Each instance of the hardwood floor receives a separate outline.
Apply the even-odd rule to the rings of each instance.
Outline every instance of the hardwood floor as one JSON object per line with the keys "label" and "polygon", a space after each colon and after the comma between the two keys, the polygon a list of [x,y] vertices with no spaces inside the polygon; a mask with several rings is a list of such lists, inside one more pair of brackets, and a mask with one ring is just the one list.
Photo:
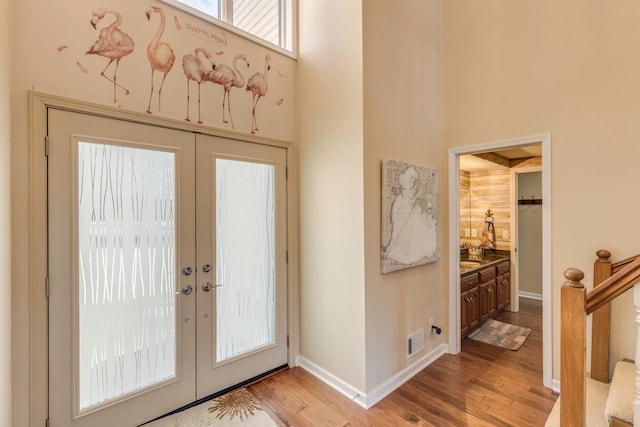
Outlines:
{"label": "hardwood floor", "polygon": [[495,319],[531,328],[532,333],[519,351],[504,350],[467,339],[462,340],[462,351],[457,355],[444,355],[369,410],[364,409],[301,368],[293,368],[277,374],[249,387],[250,391],[281,426],[543,426],[557,396],[542,385],[542,301],[522,298],[520,302],[520,313],[503,312]]}

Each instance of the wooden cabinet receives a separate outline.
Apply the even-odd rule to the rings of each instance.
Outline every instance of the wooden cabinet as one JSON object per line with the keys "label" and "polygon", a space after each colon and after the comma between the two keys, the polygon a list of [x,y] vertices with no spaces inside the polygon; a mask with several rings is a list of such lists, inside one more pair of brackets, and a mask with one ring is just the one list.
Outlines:
{"label": "wooden cabinet", "polygon": [[497,307],[498,311],[502,310],[510,304],[510,262],[511,261],[507,260],[497,264],[496,269],[497,279],[496,277],[497,289],[496,299]]}
{"label": "wooden cabinet", "polygon": [[460,314],[461,320],[461,335],[464,336],[479,324],[478,295],[478,275],[475,271],[467,275],[461,277],[461,310]]}
{"label": "wooden cabinet", "polygon": [[496,269],[494,265],[482,269],[478,272],[479,278],[479,284],[478,288],[479,298],[480,318],[479,322],[482,323],[493,316],[497,313],[496,292]]}
{"label": "wooden cabinet", "polygon": [[460,312],[461,334],[462,338],[485,321],[493,317],[510,304],[510,259],[505,260],[466,273],[461,276],[460,297],[461,310]]}

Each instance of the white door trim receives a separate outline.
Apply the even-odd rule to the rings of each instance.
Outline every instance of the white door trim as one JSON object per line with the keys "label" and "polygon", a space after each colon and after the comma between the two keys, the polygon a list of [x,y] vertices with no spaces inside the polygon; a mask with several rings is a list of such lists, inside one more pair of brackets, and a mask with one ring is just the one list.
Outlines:
{"label": "white door trim", "polygon": [[552,319],[551,264],[552,260],[551,247],[551,136],[550,132],[525,137],[449,149],[448,159],[449,209],[449,336],[449,352],[455,354],[459,352],[461,347],[460,328],[460,272],[459,267],[460,205],[459,188],[460,184],[459,173],[459,159],[461,155],[478,153],[537,144],[541,144],[543,161],[542,170],[543,224],[542,241],[543,315],[543,385],[552,389],[552,375],[553,371],[552,360]]}
{"label": "white door trim", "polygon": [[288,360],[290,366],[294,366],[299,347],[298,297],[299,293],[298,273],[297,190],[296,148],[291,142],[226,130],[109,106],[57,96],[35,91],[29,91],[29,210],[28,214],[29,228],[28,242],[29,246],[29,310],[28,314],[29,324],[25,326],[23,332],[28,335],[29,349],[28,359],[29,367],[29,427],[40,427],[46,423],[48,413],[48,307],[46,290],[47,270],[47,159],[45,154],[47,129],[47,108],[54,108],[162,127],[194,132],[231,139],[285,148],[287,152],[288,178],[287,183],[287,235],[288,257],[287,274],[288,286],[287,295],[288,309],[287,324],[289,340]]}

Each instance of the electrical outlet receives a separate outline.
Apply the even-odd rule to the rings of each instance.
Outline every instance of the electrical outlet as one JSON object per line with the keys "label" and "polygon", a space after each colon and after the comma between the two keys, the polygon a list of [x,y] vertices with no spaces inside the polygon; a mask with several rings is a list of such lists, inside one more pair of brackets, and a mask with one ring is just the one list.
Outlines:
{"label": "electrical outlet", "polygon": [[476,238],[477,238],[477,229],[471,229],[471,237]]}

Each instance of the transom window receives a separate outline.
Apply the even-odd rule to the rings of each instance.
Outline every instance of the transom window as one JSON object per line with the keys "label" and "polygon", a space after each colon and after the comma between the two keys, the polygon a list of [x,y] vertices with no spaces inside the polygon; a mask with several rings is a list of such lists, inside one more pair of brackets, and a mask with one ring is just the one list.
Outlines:
{"label": "transom window", "polygon": [[200,17],[213,23],[239,30],[238,32],[258,42],[263,41],[281,48],[292,54],[293,50],[293,0],[162,0],[187,12]]}

